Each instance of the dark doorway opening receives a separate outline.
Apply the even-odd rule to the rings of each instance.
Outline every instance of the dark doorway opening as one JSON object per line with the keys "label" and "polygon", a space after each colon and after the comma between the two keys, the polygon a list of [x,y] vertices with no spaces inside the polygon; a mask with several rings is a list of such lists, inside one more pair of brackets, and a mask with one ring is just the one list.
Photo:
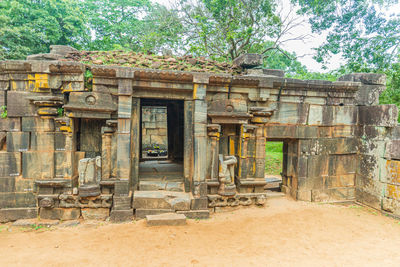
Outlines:
{"label": "dark doorway opening", "polygon": [[141,99],[140,138],[140,146],[141,155],[139,167],[139,180],[183,180],[183,162],[184,140],[184,101],[180,100],[148,99]]}

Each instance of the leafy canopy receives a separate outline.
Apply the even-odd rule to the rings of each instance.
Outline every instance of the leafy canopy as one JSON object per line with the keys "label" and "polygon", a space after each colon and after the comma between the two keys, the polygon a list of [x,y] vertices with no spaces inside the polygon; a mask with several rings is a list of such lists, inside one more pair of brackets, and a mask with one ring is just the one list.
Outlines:
{"label": "leafy canopy", "polygon": [[60,44],[71,45],[77,48],[81,48],[87,41],[88,32],[85,23],[79,0],[4,0],[0,2],[0,59],[20,59],[29,54],[48,52],[49,45],[54,44]]}

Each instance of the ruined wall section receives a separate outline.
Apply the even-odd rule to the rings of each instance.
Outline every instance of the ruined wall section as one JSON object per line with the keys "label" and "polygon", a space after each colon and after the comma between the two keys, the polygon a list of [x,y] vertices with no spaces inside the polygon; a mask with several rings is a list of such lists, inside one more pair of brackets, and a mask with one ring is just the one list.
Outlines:
{"label": "ruined wall section", "polygon": [[[231,103],[235,101],[243,101],[247,102],[249,113],[253,116],[249,120],[249,125],[242,125],[241,136],[237,137],[242,153],[237,155],[239,159],[238,165],[245,170],[244,176],[238,178],[237,185],[240,193],[252,193],[259,192],[264,175],[265,157],[265,142],[269,140],[277,140],[284,141],[287,148],[285,158],[283,176],[283,190],[292,195],[296,199],[308,201],[325,201],[329,202],[355,200],[355,182],[358,147],[358,141],[355,135],[358,120],[357,92],[362,83],[351,81],[340,81],[336,82],[322,81],[305,81],[280,77],[270,77],[254,77],[260,80],[258,84],[254,84],[249,81],[247,87],[243,81],[240,85],[231,84],[230,93],[217,93],[219,89],[210,85],[207,92],[207,102],[211,102],[229,98]],[[209,158],[216,154],[211,152],[217,145],[217,141],[219,137],[223,138],[223,130],[210,124],[209,130],[210,141]],[[217,191],[216,172],[208,173],[209,194],[214,195]],[[234,205],[235,202],[219,202],[214,199],[212,205]],[[207,115],[210,116],[210,107]],[[210,168],[209,172],[216,169]]]}
{"label": "ruined wall section", "polygon": [[400,215],[399,205],[400,201],[399,193],[399,187],[400,141],[400,128],[397,121],[398,117],[398,108],[394,105],[379,105],[379,94],[385,90],[386,79],[384,75],[376,74],[353,74],[342,77],[343,80],[354,81],[360,81],[362,85],[357,95],[357,102],[359,113],[358,126],[356,134],[359,139],[359,148],[357,165],[356,184],[356,200],[367,205],[379,210],[384,210],[395,214]]}
{"label": "ruined wall section", "polygon": [[354,135],[357,122],[357,108],[354,104],[360,84],[356,82],[303,81],[295,80],[290,82],[290,79],[287,83],[287,89],[280,92],[281,88],[271,91],[271,106],[275,105],[277,112],[273,114],[269,122],[265,127],[267,139],[275,139],[287,138],[287,160],[283,175],[283,189],[299,200],[320,202],[322,201],[331,202],[349,200],[355,200],[355,175],[357,155],[357,141]]}
{"label": "ruined wall section", "polygon": [[[35,61],[9,61],[0,63],[1,80],[0,85],[0,95],[1,101],[7,108],[7,117],[0,119],[0,206],[0,222],[5,218],[12,219],[32,217],[36,217],[38,203],[44,207],[40,215],[44,218],[53,216],[47,213],[46,207],[58,208],[60,204],[58,195],[63,192],[71,192],[74,185],[73,176],[76,175],[71,167],[75,164],[77,155],[73,147],[73,138],[69,130],[69,122],[57,120],[64,102],[64,92],[77,91],[84,91],[83,68],[81,64],[70,63],[59,64],[55,63],[51,64]],[[73,216],[80,215],[75,212]]]}

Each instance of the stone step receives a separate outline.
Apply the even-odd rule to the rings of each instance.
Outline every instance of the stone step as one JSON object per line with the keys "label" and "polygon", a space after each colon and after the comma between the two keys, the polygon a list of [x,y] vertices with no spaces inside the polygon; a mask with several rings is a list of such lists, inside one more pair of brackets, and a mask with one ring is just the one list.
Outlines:
{"label": "stone step", "polygon": [[133,209],[165,209],[174,211],[183,210],[190,210],[191,199],[191,195],[189,193],[168,191],[135,191],[133,198]]}
{"label": "stone step", "polygon": [[184,184],[183,182],[171,181],[149,180],[143,180],[139,182],[139,190],[144,191],[153,191],[162,190],[178,192],[184,192]]}
{"label": "stone step", "polygon": [[146,217],[147,225],[150,226],[160,226],[164,225],[173,226],[185,225],[186,223],[186,217],[184,214],[170,213],[163,213],[165,214],[153,215],[147,215]]}
{"label": "stone step", "polygon": [[266,192],[266,197],[267,199],[276,198],[280,198],[285,197],[285,193],[281,192],[274,191],[268,190],[264,191]]}
{"label": "stone step", "polygon": [[282,179],[278,176],[272,176],[268,177],[265,177],[266,185],[264,187],[265,190],[273,190],[277,191],[280,190],[280,187],[282,183]]}
{"label": "stone step", "polygon": [[147,215],[156,215],[166,213],[173,213],[174,211],[175,210],[167,209],[136,209],[135,212],[135,219],[137,220],[146,218]]}

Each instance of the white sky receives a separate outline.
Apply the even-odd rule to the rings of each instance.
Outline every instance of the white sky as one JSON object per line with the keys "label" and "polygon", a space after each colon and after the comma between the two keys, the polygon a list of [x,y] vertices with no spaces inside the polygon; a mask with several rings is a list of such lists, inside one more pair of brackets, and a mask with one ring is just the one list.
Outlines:
{"label": "white sky", "polygon": [[[301,41],[290,41],[283,44],[281,47],[290,52],[294,52],[300,57],[297,59],[311,71],[324,72],[335,69],[339,67],[342,61],[340,55],[335,56],[331,58],[330,63],[327,70],[322,70],[322,65],[315,61],[313,57],[316,53],[312,48],[316,48],[324,42],[326,35],[322,34],[323,35],[312,34],[310,25],[307,21],[300,26],[293,29],[293,37],[305,34],[307,34],[311,36],[305,40]],[[394,14],[400,14],[400,3],[392,6],[390,10],[383,10],[387,15]],[[280,4],[282,5],[283,9],[283,13],[289,12],[290,0],[280,0]],[[166,6],[170,6],[175,0],[151,0],[155,2],[162,4]],[[295,12],[291,12],[296,16]]]}

